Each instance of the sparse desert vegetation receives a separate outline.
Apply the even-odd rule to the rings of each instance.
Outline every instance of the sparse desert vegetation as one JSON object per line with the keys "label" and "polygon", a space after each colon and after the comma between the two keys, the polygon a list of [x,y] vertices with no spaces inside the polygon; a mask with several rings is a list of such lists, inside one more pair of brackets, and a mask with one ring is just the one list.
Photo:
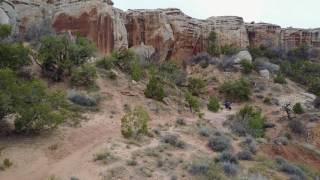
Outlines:
{"label": "sparse desert vegetation", "polygon": [[[90,6],[86,6],[87,1],[76,2],[83,4],[87,12],[75,18],[76,8],[69,12],[62,8],[60,14],[45,12],[57,3],[52,1],[50,6],[43,6],[42,12],[36,19],[55,14],[54,19],[28,26],[29,20],[23,18],[11,21],[21,26],[0,25],[0,179],[28,179],[37,180],[50,179],[54,180],[65,179],[79,180],[86,179],[160,179],[183,180],[274,179],[307,180],[320,178],[320,143],[319,139],[320,125],[320,64],[320,54],[316,48],[303,45],[302,41],[287,49],[273,47],[272,38],[266,37],[269,43],[251,38],[263,37],[255,30],[262,26],[273,32],[286,32],[273,25],[250,23],[241,23],[242,19],[235,17],[214,17],[201,21],[187,16],[175,9],[158,9],[155,16],[152,10],[130,10],[123,12],[112,7],[112,1],[90,1]],[[17,2],[0,1],[0,15],[17,10],[3,11],[4,7],[16,6]],[[294,39],[299,39],[299,33],[313,37],[315,32],[299,30]],[[181,17],[178,23],[172,20],[177,16]],[[18,17],[24,11],[12,15]],[[38,6],[34,3],[33,14]],[[225,22],[232,24],[225,28]],[[66,25],[75,26],[70,29]],[[193,32],[199,28],[201,32]],[[0,18],[0,23],[6,18]]]}

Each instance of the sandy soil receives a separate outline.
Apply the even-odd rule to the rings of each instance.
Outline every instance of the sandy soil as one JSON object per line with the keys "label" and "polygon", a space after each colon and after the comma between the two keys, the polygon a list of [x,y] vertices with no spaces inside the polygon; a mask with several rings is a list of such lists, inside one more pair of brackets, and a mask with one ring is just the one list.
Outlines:
{"label": "sandy soil", "polygon": [[[167,161],[190,161],[194,155],[204,154],[215,155],[207,146],[207,142],[200,138],[192,129],[193,125],[197,123],[199,119],[197,116],[186,111],[178,112],[179,107],[174,104],[164,105],[144,98],[143,91],[145,85],[141,83],[132,83],[125,77],[120,74],[119,79],[115,82],[108,80],[99,79],[98,84],[100,88],[100,93],[104,97],[101,103],[99,112],[90,112],[86,114],[88,120],[81,123],[81,127],[74,127],[64,126],[51,133],[44,134],[37,137],[1,137],[0,142],[0,160],[7,158],[13,162],[13,166],[4,171],[0,171],[0,179],[9,180],[38,180],[55,179],[68,180],[73,176],[82,180],[90,179],[94,180],[103,179],[106,173],[115,172],[117,179],[145,179],[146,175],[145,168],[149,171],[151,167],[157,168],[156,164],[158,160],[153,157],[140,156],[139,162],[142,166],[143,170],[136,167],[127,167],[126,162],[132,158],[137,153],[144,153],[151,149],[158,149],[162,144],[157,137],[144,139],[143,142],[131,142],[122,138],[120,130],[120,120],[124,113],[124,107],[127,103],[132,107],[139,105],[146,107],[149,111],[152,118],[150,125],[152,129],[162,128],[165,133],[170,133],[179,134],[182,140],[188,144],[185,150],[173,150],[167,149],[159,156]],[[234,114],[241,106],[237,104],[233,104],[233,111],[223,110],[218,113],[213,113],[203,110],[204,114],[204,120],[208,122],[218,130],[225,133],[230,133],[229,129],[223,125],[229,115]],[[255,99],[258,105],[262,107],[264,113],[268,118],[269,122],[277,124],[276,128],[268,130],[267,135],[271,140],[277,138],[282,132],[283,128],[281,124],[278,125],[278,119],[284,114],[274,113],[279,111],[280,108],[275,106],[270,107]],[[94,156],[103,151],[111,151],[119,160],[113,163],[106,165],[98,163],[94,161]],[[170,179],[172,171],[171,169],[154,171],[151,179]],[[278,96],[281,101],[303,100],[305,96],[300,93],[287,96]],[[283,154],[289,158],[293,158],[299,153],[297,149],[283,149]],[[177,117],[185,119],[187,126],[177,128],[175,125]],[[242,150],[239,146],[240,139],[235,138],[233,142],[234,153]],[[193,179],[188,176],[182,173],[183,165],[176,165],[181,174],[182,179]],[[319,166],[318,162],[312,161],[312,156],[303,156],[307,160],[306,163],[311,163]],[[269,154],[278,154],[267,146],[264,150]]]}
{"label": "sandy soil", "polygon": [[[115,144],[120,144],[120,146],[125,146],[124,140],[121,135],[120,130],[120,120],[124,113],[123,108],[125,104],[136,105],[141,105],[148,107],[150,100],[143,99],[141,84],[132,84],[124,79],[120,80],[116,84],[100,79],[98,82],[101,94],[108,97],[103,100],[98,113],[87,113],[88,121],[82,123],[80,127],[62,127],[52,133],[43,135],[36,137],[2,137],[0,141],[0,146],[2,149],[0,158],[9,158],[13,163],[12,167],[4,171],[0,172],[0,179],[13,180],[30,180],[59,179],[66,180],[73,176],[82,179],[101,179],[101,172],[116,166],[116,164],[108,167],[100,165],[93,161],[94,155],[109,146]],[[184,117],[189,125],[196,122],[199,118],[189,113],[181,114],[173,111],[156,113],[150,110],[152,118],[151,127],[155,128],[161,125],[169,124],[173,125],[178,117]],[[205,112],[205,118],[213,124],[220,130],[225,132],[229,131],[223,126],[226,116],[235,112],[225,110],[219,113],[215,113]],[[116,155],[128,160],[131,152],[147,148],[159,146],[159,140],[153,139],[145,145],[128,149],[129,148],[117,148]],[[205,143],[191,135],[185,135],[180,137],[192,147],[200,146],[197,148],[191,148],[189,154],[183,156],[188,156],[193,153],[199,151],[203,151],[210,152]],[[130,89],[129,85],[134,86],[131,91],[129,96],[126,92]]]}

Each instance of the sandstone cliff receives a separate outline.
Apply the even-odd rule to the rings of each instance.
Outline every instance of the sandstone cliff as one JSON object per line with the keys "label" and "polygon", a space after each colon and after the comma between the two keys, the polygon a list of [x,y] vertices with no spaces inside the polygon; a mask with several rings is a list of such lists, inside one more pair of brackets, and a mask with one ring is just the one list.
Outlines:
{"label": "sandstone cliff", "polygon": [[111,0],[50,0],[46,1],[38,0],[17,0],[11,1],[5,0],[0,7],[0,23],[12,24],[18,37],[30,40],[48,32],[53,31],[57,33],[62,33],[66,32],[85,36],[94,41],[99,49],[104,53],[109,53],[115,50],[124,48],[137,47],[144,45],[152,46],[155,50],[156,56],[159,60],[163,61],[168,59],[185,60],[198,53],[206,50],[207,46],[207,37],[211,31],[215,31],[218,35],[218,41],[220,46],[227,45],[232,45],[242,49],[249,47],[258,47],[262,45],[276,49],[289,50],[304,44],[320,49],[320,29],[302,29],[286,28],[284,29],[277,25],[262,23],[258,23],[246,24],[241,17],[228,16],[216,17],[211,17],[205,20],[201,20],[189,17],[178,9],[135,10],[130,10],[126,12],[115,8]]}

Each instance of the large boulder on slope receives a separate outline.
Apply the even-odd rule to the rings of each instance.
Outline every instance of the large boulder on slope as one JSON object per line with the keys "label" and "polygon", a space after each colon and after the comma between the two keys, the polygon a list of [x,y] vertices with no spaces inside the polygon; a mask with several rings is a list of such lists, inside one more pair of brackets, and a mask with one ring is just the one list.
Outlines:
{"label": "large boulder on slope", "polygon": [[266,69],[262,70],[260,70],[259,73],[262,77],[268,80],[270,79],[270,72]]}
{"label": "large boulder on slope", "polygon": [[256,58],[254,62],[256,68],[260,71],[260,70],[264,70],[267,69],[270,73],[274,73],[275,74],[279,72],[280,70],[280,66],[275,64],[271,63],[269,59],[265,57],[258,57],[260,58]]}
{"label": "large boulder on slope", "polygon": [[243,60],[248,60],[246,61],[252,62],[253,59],[249,51],[245,50],[241,51],[239,53],[234,56],[234,63],[239,63]]}

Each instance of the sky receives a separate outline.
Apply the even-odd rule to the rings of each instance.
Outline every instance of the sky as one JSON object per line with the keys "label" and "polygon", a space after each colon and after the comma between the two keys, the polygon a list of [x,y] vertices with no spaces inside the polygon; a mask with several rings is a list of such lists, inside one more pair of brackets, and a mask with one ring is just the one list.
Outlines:
{"label": "sky", "polygon": [[283,27],[313,28],[320,28],[320,0],[113,0],[116,7],[124,10],[131,9],[145,9],[168,8],[179,8],[186,14],[195,18],[204,19],[213,16],[219,16],[234,15],[243,17],[246,22],[264,22],[277,24]]}

